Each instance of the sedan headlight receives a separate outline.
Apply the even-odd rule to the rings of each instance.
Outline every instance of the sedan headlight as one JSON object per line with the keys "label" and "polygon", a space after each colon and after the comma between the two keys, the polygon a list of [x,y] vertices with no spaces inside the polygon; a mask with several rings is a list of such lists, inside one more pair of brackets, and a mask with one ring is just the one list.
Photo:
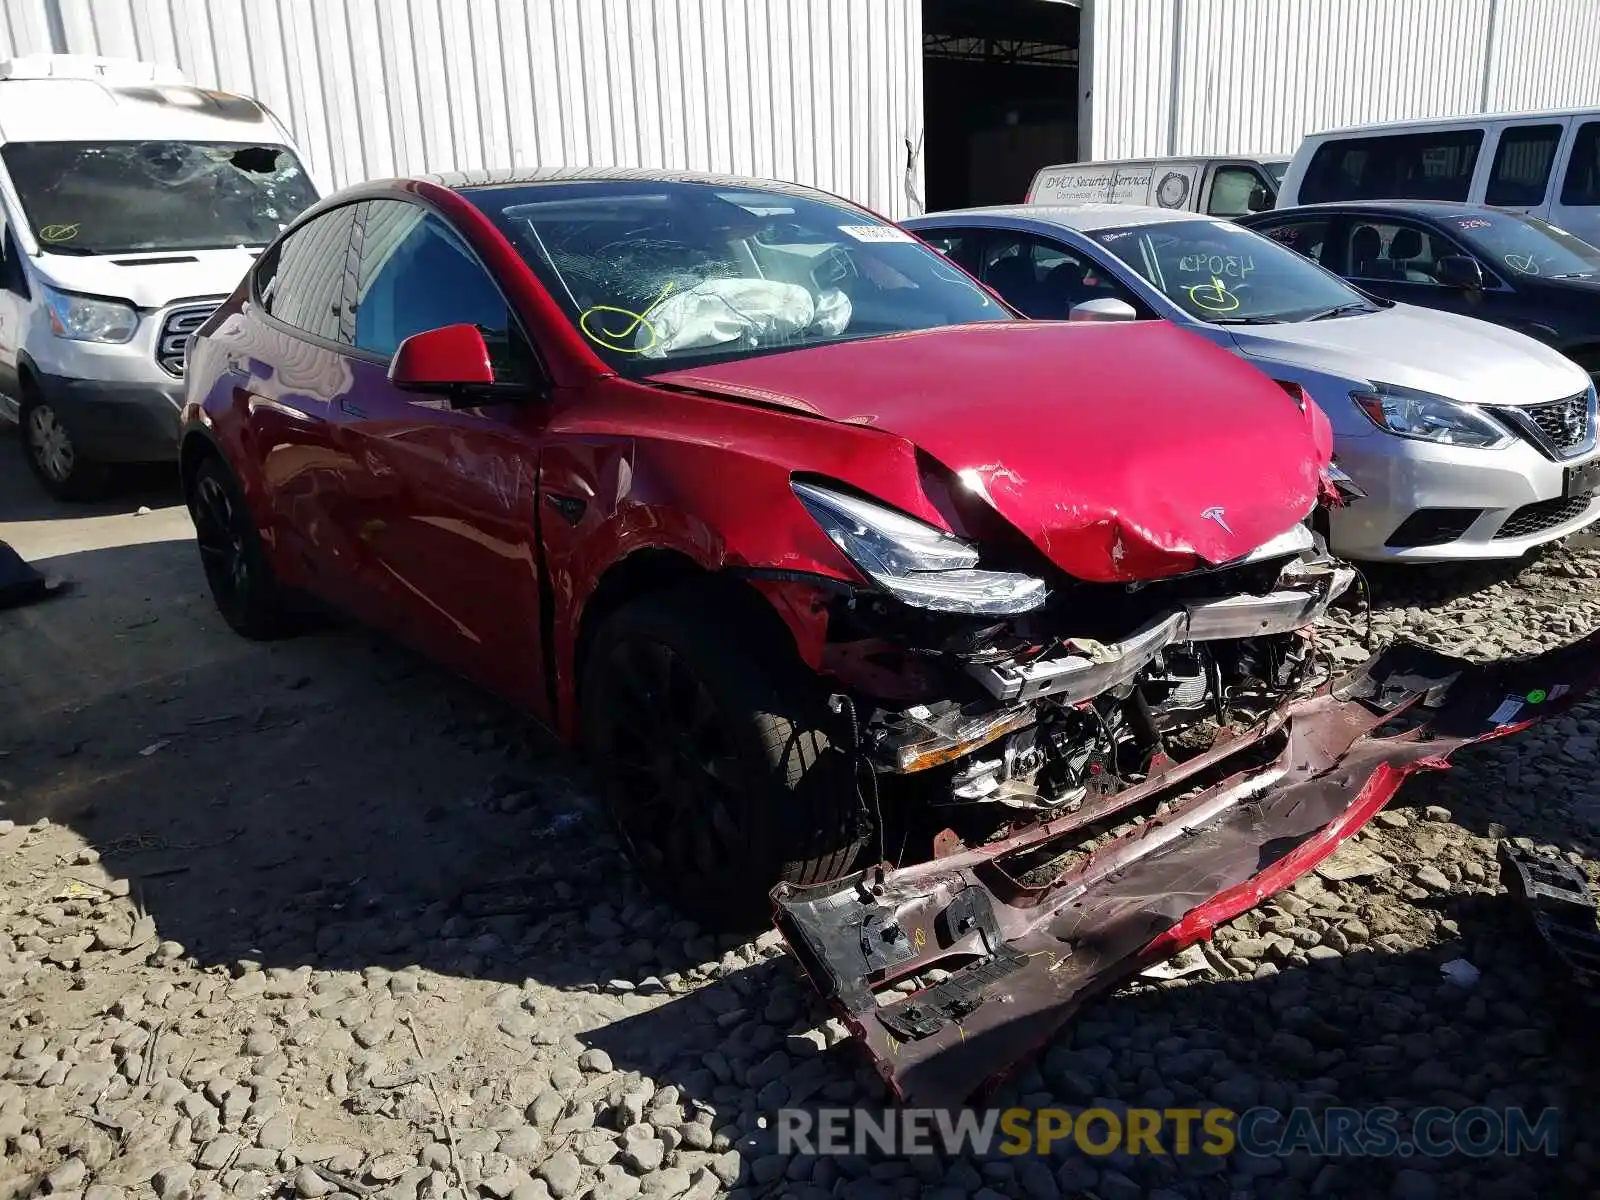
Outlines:
{"label": "sedan headlight", "polygon": [[1488,416],[1471,407],[1437,395],[1384,383],[1374,383],[1370,389],[1352,392],[1351,397],[1360,410],[1380,429],[1400,436],[1446,445],[1480,448],[1497,448],[1511,443],[1514,439],[1511,433]]}
{"label": "sedan headlight", "polygon": [[70,340],[110,343],[125,343],[133,337],[138,325],[137,312],[131,305],[117,301],[96,299],[63,293],[44,286],[43,291],[52,334]]}
{"label": "sedan headlight", "polygon": [[797,497],[838,548],[867,576],[905,604],[934,611],[999,616],[1020,614],[1038,608],[1045,600],[1045,583],[1040,579],[1020,573],[977,569],[979,554],[967,542],[910,516],[857,497],[812,484],[796,482],[792,486]]}

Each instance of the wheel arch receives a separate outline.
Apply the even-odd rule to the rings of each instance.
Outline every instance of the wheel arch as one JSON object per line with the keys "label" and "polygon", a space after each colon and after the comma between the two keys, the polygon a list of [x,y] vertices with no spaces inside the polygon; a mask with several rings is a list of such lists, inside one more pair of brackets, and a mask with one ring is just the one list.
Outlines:
{"label": "wheel arch", "polygon": [[767,643],[787,653],[798,653],[796,636],[784,614],[763,589],[728,570],[709,567],[679,548],[659,545],[636,548],[614,561],[603,571],[578,612],[568,671],[558,672],[558,705],[564,733],[576,734],[583,675],[596,635],[607,619],[623,607],[652,594],[694,586],[703,590],[708,603],[718,604],[729,617],[760,631]]}

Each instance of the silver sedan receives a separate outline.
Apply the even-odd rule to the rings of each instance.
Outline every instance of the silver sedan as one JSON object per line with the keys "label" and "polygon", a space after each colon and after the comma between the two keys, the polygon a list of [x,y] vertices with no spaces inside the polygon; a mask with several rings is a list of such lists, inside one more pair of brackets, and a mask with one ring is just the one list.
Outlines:
{"label": "silver sedan", "polygon": [[904,225],[975,275],[1025,315],[1041,319],[1171,321],[1240,355],[1276,379],[1302,386],[1326,413],[1335,432],[1338,463],[1367,495],[1333,514],[1328,532],[1333,550],[1351,559],[1420,562],[1514,557],[1600,521],[1600,459],[1595,387],[1579,366],[1528,336],[1474,319],[1370,297],[1282,245],[1232,223],[1189,212],[1109,204],[1069,206],[1028,205],[943,212],[910,219]]}

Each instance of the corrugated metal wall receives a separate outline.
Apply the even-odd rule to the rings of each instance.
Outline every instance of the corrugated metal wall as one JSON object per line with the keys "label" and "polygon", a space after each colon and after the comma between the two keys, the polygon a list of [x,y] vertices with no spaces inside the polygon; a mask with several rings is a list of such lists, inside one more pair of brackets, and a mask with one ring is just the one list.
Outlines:
{"label": "corrugated metal wall", "polygon": [[1091,77],[1086,80],[1090,154],[1096,158],[1211,152],[1292,151],[1306,132],[1362,122],[1558,106],[1600,105],[1600,0],[1198,0],[1088,0],[1085,38],[1092,39]]}
{"label": "corrugated metal wall", "polygon": [[258,96],[288,124],[317,174],[336,184],[400,173],[514,165],[620,165],[712,170],[789,179],[825,188],[895,217],[907,215],[905,138],[915,142],[922,128],[921,0],[0,0],[0,56],[52,50],[134,57],[176,65],[199,84]]}

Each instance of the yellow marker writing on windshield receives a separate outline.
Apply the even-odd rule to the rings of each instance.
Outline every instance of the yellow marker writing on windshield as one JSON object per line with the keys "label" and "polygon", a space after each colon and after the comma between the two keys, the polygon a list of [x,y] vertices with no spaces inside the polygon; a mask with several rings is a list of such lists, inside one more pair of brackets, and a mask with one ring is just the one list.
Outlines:
{"label": "yellow marker writing on windshield", "polygon": [[1196,284],[1186,290],[1191,301],[1196,307],[1208,312],[1217,313],[1231,312],[1240,306],[1240,298],[1235,294],[1230,292],[1221,278],[1213,274],[1210,283]]}
{"label": "yellow marker writing on windshield", "polygon": [[[598,305],[586,309],[580,316],[580,328],[589,338],[602,346],[615,352],[637,354],[648,350],[658,342],[658,336],[648,317],[667,297],[675,286],[670,280],[642,314],[616,306]],[[599,326],[591,328],[590,321],[599,314],[614,314],[630,319],[628,324],[616,331]],[[649,339],[642,347],[629,344],[641,327],[648,331]]]}

